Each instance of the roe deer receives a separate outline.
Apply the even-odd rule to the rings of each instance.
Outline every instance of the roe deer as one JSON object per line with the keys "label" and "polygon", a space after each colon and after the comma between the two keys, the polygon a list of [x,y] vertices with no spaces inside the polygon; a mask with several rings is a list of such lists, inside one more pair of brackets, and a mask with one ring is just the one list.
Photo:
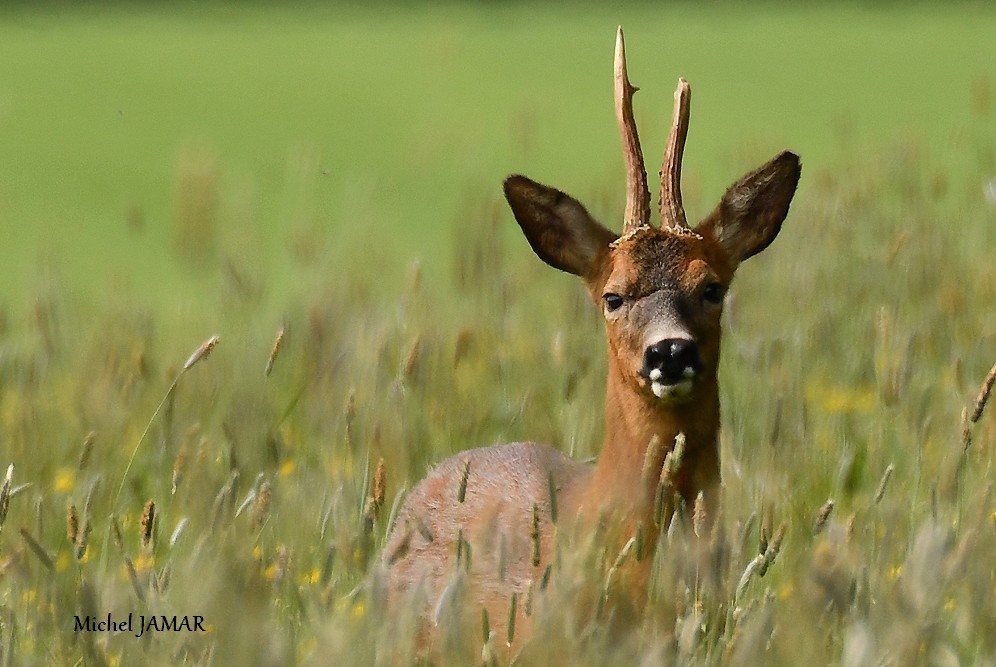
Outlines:
{"label": "roe deer", "polygon": [[[720,478],[718,435],[720,413],[717,377],[720,349],[720,321],[724,297],[739,263],[766,248],[780,231],[802,171],[798,156],[786,151],[730,186],[714,211],[692,230],[687,224],[679,188],[681,161],[688,126],[690,87],[680,78],[661,172],[659,229],[650,225],[650,195],[632,107],[633,92],[626,69],[622,28],[617,31],[614,63],[615,107],[625,155],[628,189],[621,237],[596,222],[578,201],[561,192],[516,174],[505,179],[504,192],[515,218],[535,253],[550,266],[580,276],[605,319],[608,357],[604,444],[595,466],[571,460],[550,446],[529,442],[491,446],[462,452],[441,462],[408,494],[384,551],[389,602],[407,591],[421,590],[425,612],[439,603],[452,573],[463,567],[470,598],[499,623],[510,616],[510,601],[540,579],[555,553],[554,521],[591,525],[611,515],[622,539],[640,534],[640,543],[653,546],[674,509],[669,502],[662,520],[658,493],[664,477],[666,495],[692,506],[697,500],[711,519],[717,515]],[[627,582],[638,599],[644,594],[652,558],[644,556]],[[679,468],[664,472],[665,459],[677,440],[685,442]],[[467,553],[465,540],[473,557],[459,565],[457,552]]]}

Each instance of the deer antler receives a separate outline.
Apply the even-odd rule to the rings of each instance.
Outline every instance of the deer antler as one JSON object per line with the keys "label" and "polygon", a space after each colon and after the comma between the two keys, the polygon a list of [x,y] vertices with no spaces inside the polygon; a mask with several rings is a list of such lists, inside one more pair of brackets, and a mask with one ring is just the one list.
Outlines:
{"label": "deer antler", "polygon": [[614,87],[615,109],[621,137],[627,174],[627,191],[623,230],[624,235],[640,227],[649,225],[650,211],[650,195],[647,185],[647,177],[633,113],[632,100],[633,95],[638,89],[630,84],[627,74],[623,32],[621,26],[617,29],[614,63]]}
{"label": "deer antler", "polygon": [[690,86],[684,78],[680,78],[674,94],[675,102],[672,125],[667,142],[661,171],[660,204],[661,227],[676,227],[687,228],[688,226],[683,206],[680,188],[681,164],[688,128],[690,109]]}

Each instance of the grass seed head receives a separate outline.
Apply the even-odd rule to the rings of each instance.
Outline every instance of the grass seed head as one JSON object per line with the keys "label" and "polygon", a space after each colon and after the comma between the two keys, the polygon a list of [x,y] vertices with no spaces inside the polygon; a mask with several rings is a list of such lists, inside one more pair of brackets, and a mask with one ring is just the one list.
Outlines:
{"label": "grass seed head", "polygon": [[261,528],[268,516],[270,508],[272,491],[269,481],[265,480],[260,484],[256,497],[256,501],[253,507],[252,516],[252,523],[257,528]]}
{"label": "grass seed head", "polygon": [[144,548],[148,548],[152,540],[156,511],[155,502],[150,498],[145,505],[140,523],[140,531],[141,543]]}
{"label": "grass seed head", "polygon": [[8,513],[9,507],[9,501],[11,493],[12,479],[14,468],[14,464],[9,464],[3,483],[0,486],[0,529],[1,531]]}
{"label": "grass seed head", "polygon": [[985,408],[991,394],[993,388],[996,383],[996,365],[994,365],[985,379],[976,398],[970,418],[972,423],[978,422]]}
{"label": "grass seed head", "polygon": [[78,532],[77,538],[75,541],[75,555],[78,560],[82,560],[87,551],[90,532],[91,532],[91,525],[89,515],[84,513],[81,526]]}
{"label": "grass seed head", "polygon": [[557,489],[552,470],[548,472],[548,492],[550,507],[551,522],[556,525],[558,516]]}
{"label": "grass seed head", "polygon": [[817,534],[821,532],[830,516],[834,507],[834,502],[832,499],[828,499],[821,507],[815,519],[813,533]]}
{"label": "grass seed head", "polygon": [[962,449],[963,453],[967,452],[971,445],[972,439],[972,423],[971,421],[968,407],[963,407],[961,415],[960,430],[960,434],[962,445]]}
{"label": "grass seed head", "polygon": [[533,567],[539,567],[541,555],[540,527],[538,506],[534,503],[532,507],[531,533],[532,549],[532,563]]}
{"label": "grass seed head", "polygon": [[111,532],[113,541],[118,550],[122,555],[125,553],[124,548],[124,544],[119,522],[116,515],[111,515]]}
{"label": "grass seed head", "polygon": [[373,498],[376,505],[379,509],[384,504],[386,493],[386,472],[385,459],[381,456],[375,469],[373,489]]}
{"label": "grass seed head", "polygon": [[220,338],[217,334],[207,340],[196,350],[192,353],[183,366],[182,371],[186,371],[203,359],[209,356],[211,352],[219,342]]}
{"label": "grass seed head", "polygon": [[74,504],[70,503],[67,507],[66,519],[67,531],[67,538],[70,544],[75,545],[79,535],[79,519],[77,510]]}
{"label": "grass seed head", "polygon": [[645,452],[642,470],[642,476],[644,483],[649,483],[653,475],[661,468],[656,466],[660,456],[661,446],[661,441],[658,435],[654,434],[652,437]]}
{"label": "grass seed head", "polygon": [[470,469],[470,461],[468,458],[464,463],[462,476],[458,490],[457,499],[459,503],[463,503],[465,499]]}
{"label": "grass seed head", "polygon": [[704,536],[706,529],[708,520],[706,506],[703,492],[699,491],[694,502],[692,519],[693,530],[695,535],[700,538]]}
{"label": "grass seed head", "polygon": [[184,477],[188,458],[189,446],[186,440],[180,447],[174,460],[171,483],[171,493],[175,494]]}
{"label": "grass seed head", "polygon": [[281,326],[278,332],[270,352],[264,371],[264,375],[267,377],[271,374],[276,358],[284,342],[286,326]]}
{"label": "grass seed head", "polygon": [[90,431],[84,438],[81,448],[80,456],[78,462],[78,469],[82,471],[87,465],[91,456],[96,435],[96,431]]}
{"label": "grass seed head", "polygon": [[889,481],[894,471],[894,465],[890,463],[886,468],[880,480],[874,497],[874,501],[876,505],[880,502],[886,490]]}
{"label": "grass seed head", "polygon": [[675,476],[680,469],[685,450],[686,442],[686,437],[684,433],[680,432],[676,435],[673,449],[666,454],[662,467],[661,478],[662,482],[669,487],[673,487],[673,481]]}
{"label": "grass seed head", "polygon": [[513,592],[510,601],[506,632],[506,645],[511,647],[514,641],[518,600],[518,596],[517,592]]}
{"label": "grass seed head", "polygon": [[52,572],[55,569],[54,562],[45,549],[25,527],[20,527],[19,531],[23,539],[31,552],[35,555],[45,568]]}

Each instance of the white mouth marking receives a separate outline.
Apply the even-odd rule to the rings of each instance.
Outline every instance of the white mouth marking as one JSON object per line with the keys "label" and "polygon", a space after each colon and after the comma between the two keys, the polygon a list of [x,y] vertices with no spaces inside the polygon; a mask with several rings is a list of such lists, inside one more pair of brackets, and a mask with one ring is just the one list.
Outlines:
{"label": "white mouth marking", "polygon": [[651,380],[656,382],[658,380],[663,376],[662,372],[659,368],[655,368],[650,371],[649,376]]}
{"label": "white mouth marking", "polygon": [[655,380],[651,384],[651,389],[655,396],[662,399],[670,399],[685,396],[691,391],[692,383],[691,379],[684,379],[676,384],[664,384]]}

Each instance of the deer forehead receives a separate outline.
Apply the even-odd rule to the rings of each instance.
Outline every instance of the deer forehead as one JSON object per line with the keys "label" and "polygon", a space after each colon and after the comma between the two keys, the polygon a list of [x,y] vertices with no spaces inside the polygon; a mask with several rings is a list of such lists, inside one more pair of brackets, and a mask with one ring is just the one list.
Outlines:
{"label": "deer forehead", "polygon": [[605,284],[606,291],[618,291],[637,296],[642,296],[664,289],[683,291],[693,291],[704,282],[715,281],[728,282],[733,275],[728,261],[712,240],[686,230],[659,229],[646,227],[619,239],[611,246]]}

